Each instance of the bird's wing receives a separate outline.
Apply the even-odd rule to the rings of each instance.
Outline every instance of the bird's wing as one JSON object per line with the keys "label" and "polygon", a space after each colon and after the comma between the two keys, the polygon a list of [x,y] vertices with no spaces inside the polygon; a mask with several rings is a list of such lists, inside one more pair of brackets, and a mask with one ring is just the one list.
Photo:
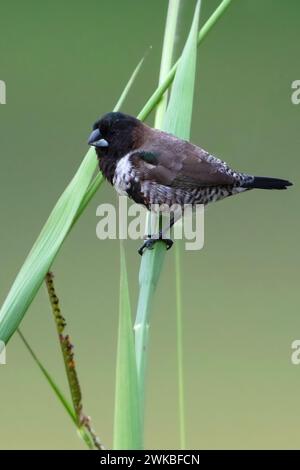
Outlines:
{"label": "bird's wing", "polygon": [[169,136],[169,140],[151,143],[151,147],[146,145],[142,148],[132,153],[131,160],[138,173],[141,180],[151,180],[163,185],[172,187],[189,188],[224,185],[232,185],[237,181],[235,175],[237,174],[227,166],[226,163],[211,155],[207,152],[187,142]]}

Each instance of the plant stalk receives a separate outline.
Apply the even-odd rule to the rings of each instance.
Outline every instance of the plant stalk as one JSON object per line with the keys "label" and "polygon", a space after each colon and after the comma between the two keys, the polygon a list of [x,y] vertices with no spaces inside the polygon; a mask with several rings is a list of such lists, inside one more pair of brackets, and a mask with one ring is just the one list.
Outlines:
{"label": "plant stalk", "polygon": [[[163,243],[157,243],[151,253],[147,249],[142,257],[139,276],[140,288],[136,319],[134,327],[135,337],[135,345],[140,402],[142,429],[144,428],[145,396],[145,390],[146,372],[148,352],[150,313],[151,309],[152,300],[160,274],[165,254],[165,247]],[[163,83],[171,67],[174,50],[176,27],[178,19],[180,0],[169,0],[166,24],[163,44],[162,55],[159,78],[159,85]],[[155,127],[161,128],[167,104],[167,95],[165,94],[162,98],[157,107],[155,122]],[[150,233],[149,229],[151,224],[151,214],[147,214],[147,232]]]}

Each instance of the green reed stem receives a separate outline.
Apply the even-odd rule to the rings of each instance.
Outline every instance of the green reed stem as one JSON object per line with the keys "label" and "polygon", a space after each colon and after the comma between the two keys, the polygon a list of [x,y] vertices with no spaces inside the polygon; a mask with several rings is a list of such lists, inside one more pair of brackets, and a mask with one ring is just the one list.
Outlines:
{"label": "green reed stem", "polygon": [[[139,278],[140,287],[136,319],[134,327],[135,337],[135,345],[140,402],[142,429],[144,428],[145,392],[146,370],[148,353],[149,331],[149,327],[151,307],[152,300],[162,267],[165,253],[165,247],[163,242],[158,242],[152,251],[146,250],[142,257]],[[174,48],[176,29],[178,18],[180,0],[169,0],[163,46],[161,63],[159,79],[159,83],[163,82],[171,66]],[[167,95],[158,104],[155,122],[156,127],[161,128],[167,104]],[[151,214],[148,214],[146,224],[149,229],[150,226]]]}

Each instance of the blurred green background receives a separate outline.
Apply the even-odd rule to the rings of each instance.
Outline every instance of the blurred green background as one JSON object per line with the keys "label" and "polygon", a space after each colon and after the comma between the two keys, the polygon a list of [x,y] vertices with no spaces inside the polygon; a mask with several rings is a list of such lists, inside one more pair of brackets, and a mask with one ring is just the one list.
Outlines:
{"label": "blurred green background", "polygon": [[[300,448],[300,366],[291,365],[291,342],[300,337],[299,292],[299,187],[300,106],[291,104],[291,82],[299,78],[299,25],[300,5],[298,0],[235,0],[199,49],[192,140],[224,159],[235,168],[255,174],[290,178],[296,185],[287,192],[257,191],[226,200],[208,208],[205,220],[205,248],[199,252],[183,252],[184,336],[188,447],[205,449]],[[137,114],[156,86],[167,5],[167,0],[100,0],[40,2],[36,0],[14,2],[3,0],[0,7],[0,78],[7,84],[7,105],[0,105],[0,212],[1,216],[0,273],[0,299],[4,299],[17,272],[55,202],[73,175],[87,149],[87,137],[94,120],[112,108],[136,64],[151,45],[142,71],[124,107],[125,112]],[[116,200],[113,189],[105,183],[65,243],[55,263],[56,284],[74,345],[86,412],[92,416],[94,426],[106,445],[111,447],[112,435],[118,304],[119,246],[117,241],[98,241],[95,234],[97,204]],[[0,447],[4,449],[84,449],[71,422],[16,335],[8,344],[7,365],[0,366],[1,414]],[[179,448],[176,377],[176,341],[174,302],[174,254],[171,250],[168,255],[154,305],[148,387],[146,448]],[[22,328],[33,347],[66,391],[65,376],[46,294],[43,287],[23,321]],[[133,311],[137,303],[139,258],[137,254],[138,242],[126,242]],[[181,12],[182,20],[177,46],[178,55],[192,17],[194,1],[186,0]],[[208,18],[219,2],[214,0],[203,0],[201,23]]]}

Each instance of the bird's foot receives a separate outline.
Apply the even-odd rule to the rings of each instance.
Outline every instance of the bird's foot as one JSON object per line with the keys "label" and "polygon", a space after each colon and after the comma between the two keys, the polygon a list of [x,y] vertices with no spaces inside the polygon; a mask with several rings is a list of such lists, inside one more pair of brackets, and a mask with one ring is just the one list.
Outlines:
{"label": "bird's foot", "polygon": [[154,248],[154,244],[159,241],[163,241],[166,245],[166,249],[168,250],[172,247],[173,243],[173,240],[167,238],[163,238],[161,234],[159,235],[148,235],[145,237],[145,241],[141,247],[138,251],[138,253],[142,256],[146,248],[151,250]]}

